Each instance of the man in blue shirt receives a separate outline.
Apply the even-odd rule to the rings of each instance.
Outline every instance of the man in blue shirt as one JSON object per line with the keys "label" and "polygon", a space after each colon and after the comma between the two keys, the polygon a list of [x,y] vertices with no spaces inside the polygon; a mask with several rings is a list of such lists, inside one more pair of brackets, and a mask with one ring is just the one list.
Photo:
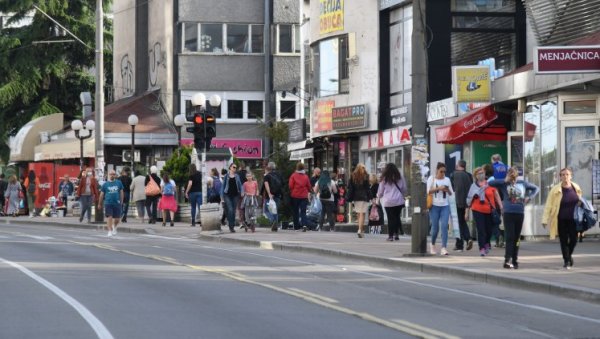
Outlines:
{"label": "man in blue shirt", "polygon": [[107,226],[108,232],[107,236],[110,237],[117,234],[117,226],[121,217],[122,211],[122,203],[124,199],[124,188],[122,182],[116,179],[116,172],[113,170],[109,170],[109,180],[102,185],[102,186],[98,203],[98,208],[102,208],[103,202],[105,206],[105,215],[107,218]]}
{"label": "man in blue shirt", "polygon": [[494,154],[492,157],[493,175],[494,179],[505,180],[508,169],[508,166],[502,162],[502,158],[501,158],[500,154]]}

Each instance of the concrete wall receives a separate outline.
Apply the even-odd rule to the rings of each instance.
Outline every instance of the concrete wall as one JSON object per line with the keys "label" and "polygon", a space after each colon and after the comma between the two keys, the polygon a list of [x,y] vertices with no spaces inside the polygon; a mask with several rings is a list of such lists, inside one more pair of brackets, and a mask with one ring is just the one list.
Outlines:
{"label": "concrete wall", "polygon": [[276,25],[276,23],[298,23],[300,18],[300,0],[275,0],[273,6],[273,21]]}
{"label": "concrete wall", "polygon": [[113,28],[115,33],[112,47],[114,52],[113,59],[113,77],[114,97],[114,101],[133,95],[135,88],[135,25],[135,0],[123,0],[115,3],[113,8],[114,14]]}
{"label": "concrete wall", "polygon": [[195,0],[179,0],[179,21],[213,22],[218,23],[227,23],[231,22],[244,23],[264,23],[264,0],[205,0],[201,1]]}
{"label": "concrete wall", "polygon": [[243,91],[264,91],[264,56],[259,55],[179,55],[179,81],[178,85],[180,90],[191,90],[216,91],[220,90]]}
{"label": "concrete wall", "polygon": [[149,24],[148,41],[148,50],[147,54],[149,70],[148,79],[148,88],[152,89],[161,88],[161,99],[169,116],[173,118],[173,105],[174,97],[173,78],[174,74],[173,65],[173,54],[174,42],[176,38],[173,28],[173,0],[164,0],[162,1],[153,1],[149,2],[148,17]]}

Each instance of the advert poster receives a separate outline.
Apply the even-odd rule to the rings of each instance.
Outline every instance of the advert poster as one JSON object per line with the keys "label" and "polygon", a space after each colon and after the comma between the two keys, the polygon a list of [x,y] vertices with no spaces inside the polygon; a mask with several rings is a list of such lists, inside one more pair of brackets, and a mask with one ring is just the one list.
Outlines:
{"label": "advert poster", "polygon": [[487,66],[457,66],[453,68],[453,95],[456,103],[471,102],[489,102],[491,99],[491,89],[490,68]]}
{"label": "advert poster", "polygon": [[355,105],[357,106],[339,107],[332,108],[332,128],[335,130],[349,129],[356,128],[362,128],[366,127],[366,123],[367,105]]}
{"label": "advert poster", "polygon": [[320,0],[319,22],[320,26],[320,34],[324,34],[337,31],[343,31],[344,27],[344,0]]}
{"label": "advert poster", "polygon": [[313,132],[324,132],[332,130],[332,110],[335,105],[335,101],[331,100],[325,101],[318,101],[316,105],[315,115],[313,121]]}

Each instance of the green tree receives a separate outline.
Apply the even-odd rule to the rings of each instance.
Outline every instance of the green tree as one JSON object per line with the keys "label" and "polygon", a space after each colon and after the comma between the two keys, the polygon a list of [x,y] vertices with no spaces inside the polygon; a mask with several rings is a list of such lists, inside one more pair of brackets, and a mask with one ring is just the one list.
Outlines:
{"label": "green tree", "polygon": [[[274,162],[278,171],[281,175],[285,183],[287,180],[295,170],[295,162],[290,161],[289,156],[289,152],[287,151],[288,137],[288,124],[278,121],[266,126],[266,135],[272,140],[272,152],[269,156],[269,160]],[[279,205],[278,208],[280,214],[289,219],[291,215],[290,203],[286,200],[289,198],[289,188],[287,185],[283,185],[284,202]]]}
{"label": "green tree", "polygon": [[187,183],[189,175],[189,167],[191,159],[192,151],[192,146],[183,146],[173,153],[171,157],[166,163],[162,170],[164,172],[168,173],[170,178],[174,180],[177,186],[181,188]]}
{"label": "green tree", "polygon": [[[95,61],[95,0],[13,0],[0,2],[0,13],[9,13],[8,27],[0,30],[0,122],[0,137],[4,142],[0,142],[0,158],[6,162],[10,151],[6,141],[11,135],[15,135],[22,126],[34,118],[59,112],[64,112],[67,120],[80,114],[81,108],[79,97],[80,93],[85,91],[94,92],[95,78],[91,71]],[[74,40],[42,13],[34,9],[33,5],[37,6],[83,41],[86,46],[77,41],[48,43],[54,41]],[[112,55],[110,50],[105,50],[106,83],[112,83]],[[112,46],[111,22],[105,19],[105,46]],[[32,23],[24,25],[18,23],[32,15]],[[104,0],[104,8],[109,8],[111,0]]]}

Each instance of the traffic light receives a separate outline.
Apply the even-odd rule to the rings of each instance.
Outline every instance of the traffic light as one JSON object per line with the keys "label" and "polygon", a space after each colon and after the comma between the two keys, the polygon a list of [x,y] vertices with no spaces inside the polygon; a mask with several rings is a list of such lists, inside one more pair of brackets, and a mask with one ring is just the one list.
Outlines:
{"label": "traffic light", "polygon": [[204,151],[205,145],[205,134],[206,130],[205,113],[195,113],[193,120],[193,124],[194,144],[195,148],[200,151]]}
{"label": "traffic light", "polygon": [[214,115],[209,113],[205,113],[205,122],[204,120],[205,127],[205,138],[207,147],[210,148],[212,138],[216,137],[216,119]]}

